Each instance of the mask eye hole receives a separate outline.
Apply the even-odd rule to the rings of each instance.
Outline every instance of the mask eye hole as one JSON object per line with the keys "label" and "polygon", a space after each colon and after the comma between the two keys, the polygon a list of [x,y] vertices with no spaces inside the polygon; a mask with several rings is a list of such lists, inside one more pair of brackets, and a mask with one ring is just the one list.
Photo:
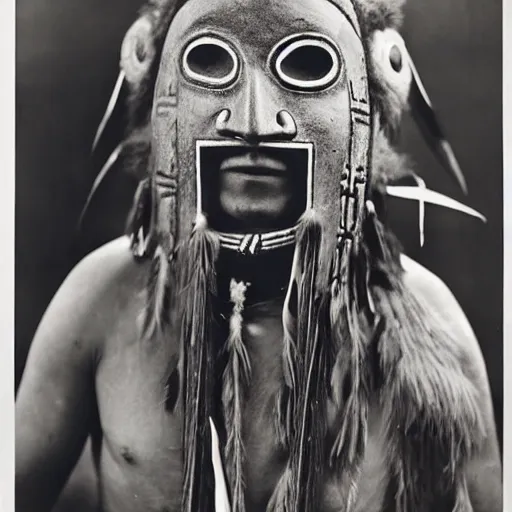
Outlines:
{"label": "mask eye hole", "polygon": [[229,45],[219,38],[209,36],[205,36],[191,42],[186,48],[182,57],[182,69],[185,76],[193,82],[206,87],[219,88],[226,87],[232,84],[238,76],[239,62],[237,55]]}
{"label": "mask eye hole", "polygon": [[341,59],[333,43],[323,36],[311,34],[304,34],[290,38],[278,44],[273,50],[270,57],[270,63],[272,70],[282,84],[291,89],[306,91],[317,91],[327,88],[335,82],[341,72]]}

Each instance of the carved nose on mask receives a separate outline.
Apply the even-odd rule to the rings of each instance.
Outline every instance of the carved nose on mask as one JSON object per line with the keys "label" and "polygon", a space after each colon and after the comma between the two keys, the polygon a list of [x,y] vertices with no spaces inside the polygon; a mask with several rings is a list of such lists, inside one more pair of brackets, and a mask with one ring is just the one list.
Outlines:
{"label": "carved nose on mask", "polygon": [[224,109],[218,115],[216,121],[216,130],[219,135],[237,139],[250,143],[292,140],[297,134],[296,122],[288,111],[276,108],[270,95],[265,95],[256,81],[252,81],[245,95],[241,95],[231,109]]}
{"label": "carved nose on mask", "polygon": [[268,123],[265,125],[255,125],[255,129],[251,129],[248,125],[246,130],[243,126],[238,126],[233,122],[231,122],[232,116],[230,109],[224,109],[218,114],[216,122],[216,130],[219,135],[246,141],[249,143],[255,143],[267,141],[280,141],[293,140],[297,133],[297,129],[296,124],[291,114],[287,110],[282,110],[277,113],[272,123]]}

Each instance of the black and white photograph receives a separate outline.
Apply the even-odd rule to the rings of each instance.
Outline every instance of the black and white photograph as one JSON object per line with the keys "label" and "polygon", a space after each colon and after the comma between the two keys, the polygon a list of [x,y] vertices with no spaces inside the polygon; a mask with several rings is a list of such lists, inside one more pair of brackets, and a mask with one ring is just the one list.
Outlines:
{"label": "black and white photograph", "polygon": [[504,493],[505,346],[506,222],[503,5],[499,0],[204,0],[17,0],[15,4],[13,128],[14,232],[13,369],[13,495],[15,512],[502,512]]}

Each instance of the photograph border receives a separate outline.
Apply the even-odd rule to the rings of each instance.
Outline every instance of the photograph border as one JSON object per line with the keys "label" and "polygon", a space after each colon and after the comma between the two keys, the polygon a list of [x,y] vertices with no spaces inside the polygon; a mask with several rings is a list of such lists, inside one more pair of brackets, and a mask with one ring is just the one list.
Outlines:
{"label": "photograph border", "polygon": [[[0,330],[2,341],[0,345],[0,406],[1,410],[0,433],[0,512],[14,511],[14,208],[15,162],[15,0],[3,0],[0,4],[0,44],[3,51],[2,76],[0,83],[0,111],[2,119],[0,126],[0,160],[2,172],[0,238],[3,244],[0,262]],[[509,343],[512,332],[512,316],[507,314],[512,308],[512,272],[510,263],[512,259],[512,239],[510,227],[512,220],[512,175],[504,171],[511,169],[512,159],[511,151],[512,145],[512,73],[510,67],[512,56],[512,2],[502,0],[503,18],[503,198],[504,224],[503,240],[504,254],[504,286],[503,290],[504,322],[504,357],[503,361],[504,377],[503,471],[504,484],[503,489],[504,511],[512,512],[512,392],[512,348]]]}

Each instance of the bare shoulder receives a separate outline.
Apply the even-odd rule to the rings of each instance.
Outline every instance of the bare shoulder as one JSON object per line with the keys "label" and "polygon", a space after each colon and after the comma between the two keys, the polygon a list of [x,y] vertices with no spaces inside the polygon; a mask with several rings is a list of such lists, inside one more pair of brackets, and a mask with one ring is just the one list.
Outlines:
{"label": "bare shoulder", "polygon": [[72,270],[54,297],[39,325],[31,345],[16,403],[16,431],[17,509],[20,502],[20,510],[33,510],[33,495],[42,510],[49,510],[80,454],[95,417],[95,373],[110,334],[128,307],[133,307],[139,286],[143,281],[144,269],[133,261],[127,239],[118,239],[91,253]]}
{"label": "bare shoulder", "polygon": [[69,274],[54,297],[40,325],[36,337],[40,337],[46,330],[74,333],[82,340],[100,340],[105,329],[112,323],[112,319],[139,296],[144,284],[144,278],[147,266],[134,261],[130,250],[128,238],[123,237],[108,243],[86,256]]}
{"label": "bare shoulder", "polygon": [[487,380],[485,365],[479,344],[468,320],[460,305],[446,284],[436,275],[409,257],[402,255],[401,262],[405,271],[404,278],[404,283],[415,296],[422,301],[439,320],[443,322],[443,328],[451,334],[453,342],[458,344],[469,370],[473,373],[475,378]]}
{"label": "bare shoulder", "polygon": [[84,293],[84,297],[90,299],[99,295],[114,293],[127,286],[136,286],[140,281],[140,277],[144,274],[145,265],[136,263],[132,255],[127,237],[121,237],[106,244],[86,256],[72,271],[63,285],[63,289],[70,288],[71,294],[73,289],[72,285],[80,285],[79,289]]}
{"label": "bare shoulder", "polygon": [[502,510],[501,462],[499,453],[491,394],[486,367],[479,344],[465,315],[451,291],[441,279],[418,263],[407,257],[402,255],[402,265],[405,271],[404,280],[410,291],[426,304],[439,321],[443,322],[443,328],[451,334],[450,343],[456,343],[460,356],[460,361],[464,372],[472,382],[478,392],[479,407],[484,424],[484,437],[482,445],[469,462],[466,473],[473,510],[477,512],[497,512]]}

